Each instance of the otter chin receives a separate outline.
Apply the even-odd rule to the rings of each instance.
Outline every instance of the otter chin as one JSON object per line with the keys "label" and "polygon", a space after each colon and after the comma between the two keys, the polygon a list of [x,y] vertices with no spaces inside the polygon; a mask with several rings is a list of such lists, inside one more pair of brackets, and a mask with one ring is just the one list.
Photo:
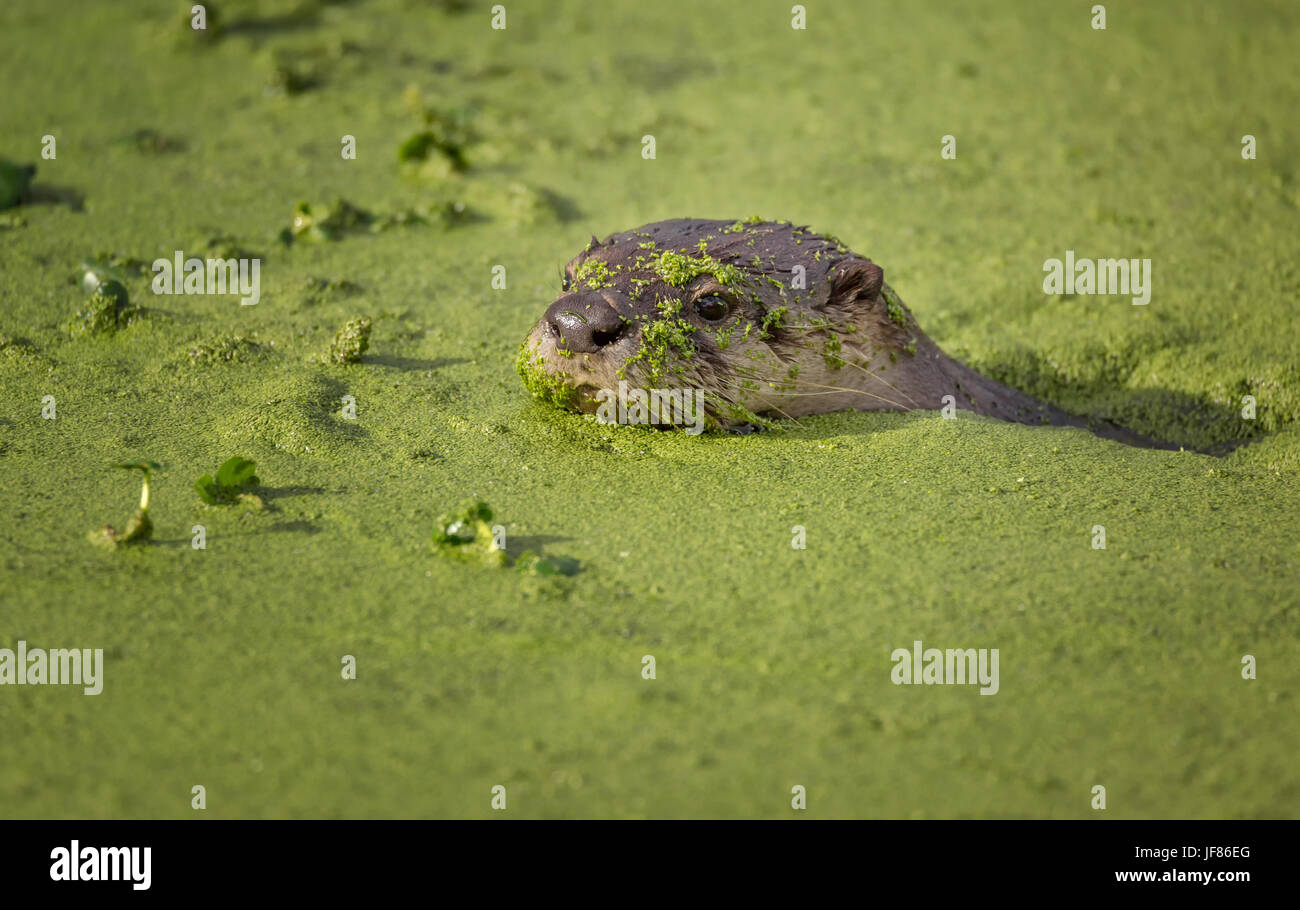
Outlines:
{"label": "otter chin", "polygon": [[[674,402],[701,402],[709,426],[734,429],[835,410],[964,410],[1019,423],[1087,426],[1085,421],[980,374],[943,353],[920,328],[907,306],[886,282],[882,267],[830,237],[790,223],[750,219],[740,221],[679,219],[658,222],[592,242],[565,266],[561,294],[546,310],[522,344],[517,365],[527,387],[539,399],[604,420],[665,426],[690,424],[691,416],[679,413]],[[1154,444],[1124,429],[1100,424],[1093,431],[1134,444]]]}

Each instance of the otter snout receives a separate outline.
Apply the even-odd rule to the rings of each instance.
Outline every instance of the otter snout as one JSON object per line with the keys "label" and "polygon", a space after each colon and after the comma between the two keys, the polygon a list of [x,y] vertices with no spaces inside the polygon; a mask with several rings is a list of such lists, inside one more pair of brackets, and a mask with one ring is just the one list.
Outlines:
{"label": "otter snout", "polygon": [[597,292],[569,294],[557,300],[546,310],[545,319],[548,329],[559,335],[561,340],[560,346],[576,353],[594,353],[616,341],[625,331],[627,324],[605,298]]}

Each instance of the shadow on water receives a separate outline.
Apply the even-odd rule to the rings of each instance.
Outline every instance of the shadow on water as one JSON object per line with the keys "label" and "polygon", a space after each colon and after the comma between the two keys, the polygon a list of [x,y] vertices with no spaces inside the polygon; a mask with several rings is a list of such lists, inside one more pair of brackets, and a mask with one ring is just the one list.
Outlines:
{"label": "shadow on water", "polygon": [[[251,537],[274,533],[302,533],[310,536],[320,533],[321,529],[310,521],[299,519],[275,523],[260,529],[244,531],[226,531],[205,534],[205,541],[210,546],[212,542],[227,539]],[[148,546],[165,547],[178,547],[187,548],[192,546],[192,536],[176,539],[152,539],[146,542]]]}
{"label": "shadow on water", "polygon": [[256,489],[257,494],[265,501],[269,503],[282,499],[311,495],[318,495],[326,492],[324,488],[298,485],[277,488],[261,486]]}
{"label": "shadow on water", "polygon": [[525,552],[531,551],[543,556],[556,554],[548,554],[546,548],[551,545],[569,541],[574,538],[564,536],[552,535],[540,535],[518,536],[508,535],[506,541],[506,552],[512,562]]}
{"label": "shadow on water", "polygon": [[[1219,457],[1271,435],[1258,422],[1241,420],[1237,406],[1214,401],[1210,397],[1167,388],[1125,389],[1114,378],[1104,374],[1070,383],[1072,405],[1052,404],[1072,416],[1070,424],[1086,429],[1095,435],[1135,447],[1175,451],[1179,449]],[[1019,365],[1012,375],[996,370],[985,374],[1010,387],[1050,402],[1059,396],[1059,376],[1036,361],[1033,365]]]}
{"label": "shadow on water", "polygon": [[64,205],[74,212],[80,213],[84,211],[85,196],[81,191],[66,187],[39,183],[33,183],[23,198],[23,205]]}
{"label": "shadow on water", "polygon": [[227,36],[236,35],[259,37],[271,37],[307,28],[315,27],[319,22],[319,7],[313,3],[304,2],[283,13],[260,16],[252,16],[236,19],[222,26],[222,33]]}
{"label": "shadow on water", "polygon": [[363,355],[361,362],[366,364],[386,367],[402,371],[429,371],[465,363],[469,361],[462,358],[446,358],[430,359],[402,357],[393,355],[369,355]]}
{"label": "shadow on water", "polygon": [[[1048,404],[1055,415],[1041,424],[1024,423],[1018,425],[1047,430],[1069,428],[1082,429],[1100,438],[1112,440],[1131,447],[1167,451],[1184,450],[1221,458],[1238,449],[1274,435],[1233,416],[1236,411],[1225,412],[1224,406],[1209,399],[1167,389],[1123,391],[1108,388],[1103,392],[1099,391],[1089,404],[1072,413]],[[841,424],[821,426],[806,416],[800,418],[796,427],[788,420],[779,421],[786,431],[799,433],[803,438],[820,440],[855,432],[866,434],[883,431],[869,424],[855,430]],[[863,415],[881,416],[908,413],[919,419],[943,420],[938,410],[917,410],[905,412],[881,409],[856,412]],[[762,427],[744,424],[730,429],[733,436],[765,432]],[[1133,429],[1129,425],[1171,427],[1166,433],[1148,435]],[[1244,428],[1252,430],[1252,436],[1232,439],[1229,434]],[[841,411],[832,413],[850,414],[854,411]],[[1063,410],[1069,419],[1061,417]]]}

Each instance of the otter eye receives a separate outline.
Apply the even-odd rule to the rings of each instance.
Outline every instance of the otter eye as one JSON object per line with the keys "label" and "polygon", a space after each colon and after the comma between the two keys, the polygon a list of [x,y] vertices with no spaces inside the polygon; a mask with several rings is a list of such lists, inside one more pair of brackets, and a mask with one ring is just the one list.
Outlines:
{"label": "otter eye", "polygon": [[566,292],[570,290],[572,286],[572,282],[569,276],[566,274],[562,276],[562,290]]}
{"label": "otter eye", "polygon": [[697,313],[706,321],[717,321],[723,319],[727,314],[729,308],[726,302],[720,297],[716,295],[708,295],[697,300],[694,305]]}

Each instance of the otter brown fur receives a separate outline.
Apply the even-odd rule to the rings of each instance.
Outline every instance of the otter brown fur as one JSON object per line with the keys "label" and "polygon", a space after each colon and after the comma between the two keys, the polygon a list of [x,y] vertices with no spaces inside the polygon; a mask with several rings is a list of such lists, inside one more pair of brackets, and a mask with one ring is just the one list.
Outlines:
{"label": "otter brown fur", "polygon": [[[629,388],[704,389],[707,413],[720,427],[852,408],[870,410],[939,410],[949,406],[1020,423],[1085,425],[1084,421],[978,373],[944,354],[927,336],[884,278],[882,267],[830,237],[784,222],[679,219],[659,222],[592,242],[564,268],[563,294],[551,304],[524,342],[519,366],[527,384],[539,396],[575,410],[595,412],[598,391],[626,382]],[[1097,426],[1094,431],[1137,444],[1151,443],[1119,427]]]}

